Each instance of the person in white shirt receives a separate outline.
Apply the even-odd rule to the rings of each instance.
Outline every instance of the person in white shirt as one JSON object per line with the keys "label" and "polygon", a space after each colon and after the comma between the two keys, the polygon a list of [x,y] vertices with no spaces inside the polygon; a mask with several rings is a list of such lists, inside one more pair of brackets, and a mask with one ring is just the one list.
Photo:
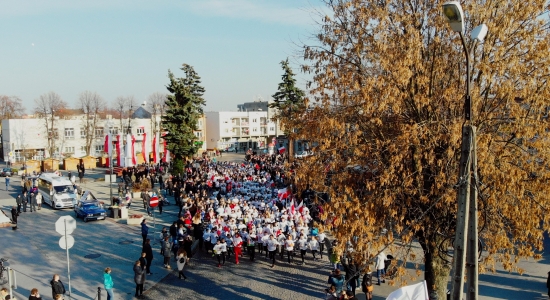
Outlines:
{"label": "person in white shirt", "polygon": [[321,259],[323,258],[323,253],[325,245],[325,240],[326,236],[324,232],[325,231],[320,231],[317,238],[319,243],[319,251]]}
{"label": "person in white shirt", "polygon": [[305,262],[304,258],[307,251],[308,247],[307,237],[305,235],[301,235],[299,240],[297,242],[299,249],[300,247],[300,252],[302,261],[302,265],[303,263],[305,266]]}
{"label": "person in white shirt", "polygon": [[317,261],[316,254],[319,249],[319,242],[318,242],[316,237],[314,236],[312,236],[312,237],[308,245],[309,245],[309,249],[311,250],[313,257],[314,262],[316,259]]}
{"label": "person in white shirt", "polygon": [[218,262],[218,267],[221,267],[221,260],[223,257],[223,262],[225,265],[225,256],[222,254],[224,254],[225,244],[222,244],[220,240],[217,240],[217,242],[215,246],[213,248],[214,254],[216,255]]}
{"label": "person in white shirt", "polygon": [[267,259],[269,254],[268,247],[268,242],[270,238],[270,235],[265,232],[264,233],[261,240],[263,245],[263,249],[265,250],[265,256]]}
{"label": "person in white shirt", "polygon": [[269,258],[272,259],[272,263],[271,268],[273,268],[275,263],[275,254],[277,247],[279,244],[277,240],[275,239],[274,235],[269,235],[269,239],[267,241],[267,249],[269,254]]}
{"label": "person in white shirt", "polygon": [[291,257],[293,261],[294,249],[294,241],[293,241],[291,236],[289,235],[287,238],[287,239],[284,244],[285,249],[287,253],[288,259],[288,263],[290,263]]}
{"label": "person in white shirt", "polygon": [[239,256],[243,257],[242,256],[242,247],[243,241],[239,233],[236,233],[234,239],[233,237],[232,242],[234,246],[234,250],[235,254],[236,264],[239,264]]}
{"label": "person in white shirt", "polygon": [[385,281],[383,278],[385,275],[385,260],[387,260],[387,258],[384,252],[382,251],[377,255],[376,262],[376,266],[378,281],[378,285],[379,285],[382,283],[380,282],[385,283]]}

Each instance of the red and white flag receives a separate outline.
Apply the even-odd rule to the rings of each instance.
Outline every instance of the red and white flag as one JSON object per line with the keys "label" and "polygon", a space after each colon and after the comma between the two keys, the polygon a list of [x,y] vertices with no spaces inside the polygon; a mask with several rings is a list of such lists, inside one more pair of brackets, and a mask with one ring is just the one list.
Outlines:
{"label": "red and white flag", "polygon": [[293,198],[291,201],[290,207],[291,215],[294,215],[295,213],[295,202]]}
{"label": "red and white flag", "polygon": [[278,198],[280,199],[284,199],[288,198],[289,194],[288,190],[286,189],[288,188],[286,188],[278,190]]}
{"label": "red and white flag", "polygon": [[303,208],[303,202],[302,200],[298,206],[298,210],[300,213],[301,214],[303,210],[304,206]]}
{"label": "red and white flag", "polygon": [[286,148],[284,146],[279,148],[278,149],[279,154],[281,154],[285,152]]}

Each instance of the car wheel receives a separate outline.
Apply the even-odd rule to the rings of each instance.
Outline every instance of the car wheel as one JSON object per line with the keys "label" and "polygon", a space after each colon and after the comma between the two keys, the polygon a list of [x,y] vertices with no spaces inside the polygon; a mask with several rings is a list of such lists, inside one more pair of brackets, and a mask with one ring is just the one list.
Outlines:
{"label": "car wheel", "polygon": [[88,219],[84,217],[83,219],[86,224],[88,221]]}

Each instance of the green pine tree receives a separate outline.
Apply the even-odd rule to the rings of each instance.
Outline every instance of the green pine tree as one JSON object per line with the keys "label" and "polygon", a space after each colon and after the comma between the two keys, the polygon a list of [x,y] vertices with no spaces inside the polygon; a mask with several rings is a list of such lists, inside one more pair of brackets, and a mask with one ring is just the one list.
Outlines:
{"label": "green pine tree", "polygon": [[[183,160],[196,154],[200,146],[194,133],[197,129],[197,121],[203,114],[203,107],[205,103],[203,96],[205,89],[201,85],[200,76],[194,71],[193,67],[187,64],[183,64],[181,70],[185,72],[185,77],[177,79],[169,69],[168,74],[170,82],[167,88],[170,93],[167,97],[165,114],[162,118],[162,126],[168,133],[163,137],[166,141],[168,149],[175,157],[175,166],[183,167]],[[180,172],[183,170],[174,170]]]}
{"label": "green pine tree", "polygon": [[282,82],[278,86],[278,91],[272,95],[274,102],[270,106],[270,107],[279,109],[281,111],[297,109],[301,107],[304,103],[304,92],[296,86],[296,80],[294,77],[295,75],[289,65],[288,59],[281,61],[281,65],[285,73],[282,76]]}

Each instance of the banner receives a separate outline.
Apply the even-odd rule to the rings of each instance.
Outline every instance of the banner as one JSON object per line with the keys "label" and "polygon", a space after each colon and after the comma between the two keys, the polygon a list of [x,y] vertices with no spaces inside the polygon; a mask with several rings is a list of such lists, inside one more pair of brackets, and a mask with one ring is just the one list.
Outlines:
{"label": "banner", "polygon": [[131,146],[131,150],[132,164],[134,166],[138,163],[136,162],[135,147],[135,142],[136,140],[134,135],[132,135],[131,138],[131,142],[132,142]]}
{"label": "banner", "polygon": [[154,151],[154,160],[155,164],[158,164],[160,160],[160,155],[159,150],[160,152],[160,147],[159,142],[160,144],[160,139],[159,132],[156,132],[155,134]]}
{"label": "banner", "polygon": [[425,280],[420,283],[403,287],[389,294],[386,300],[429,300],[426,281]]}
{"label": "banner", "polygon": [[142,146],[142,156],[145,163],[149,162],[148,161],[147,157],[148,155],[148,153],[146,153],[146,144],[147,146],[146,139],[146,134],[144,131],[143,135]]}
{"label": "banner", "polygon": [[104,152],[107,153],[108,156],[106,160],[106,166],[109,167],[110,165],[109,148],[109,135],[107,135],[105,136],[104,147]]}
{"label": "banner", "polygon": [[153,159],[153,161],[156,165],[157,161],[157,149],[156,145],[157,139],[156,134],[153,138],[152,145]]}
{"label": "banner", "polygon": [[121,166],[121,150],[120,152],[121,136],[119,135],[117,135],[116,151],[117,157],[117,166]]}

